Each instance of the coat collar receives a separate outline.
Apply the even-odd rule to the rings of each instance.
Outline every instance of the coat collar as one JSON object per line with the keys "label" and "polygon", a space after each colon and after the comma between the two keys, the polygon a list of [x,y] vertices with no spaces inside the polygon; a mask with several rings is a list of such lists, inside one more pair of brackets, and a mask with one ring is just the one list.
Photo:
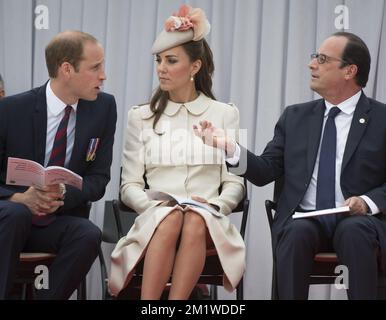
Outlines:
{"label": "coat collar", "polygon": [[210,98],[206,97],[203,93],[200,92],[198,97],[194,100],[186,103],[176,103],[170,100],[169,100],[165,110],[164,113],[168,116],[174,116],[180,109],[180,108],[184,106],[188,111],[190,113],[196,116],[203,114],[209,107],[210,105]]}

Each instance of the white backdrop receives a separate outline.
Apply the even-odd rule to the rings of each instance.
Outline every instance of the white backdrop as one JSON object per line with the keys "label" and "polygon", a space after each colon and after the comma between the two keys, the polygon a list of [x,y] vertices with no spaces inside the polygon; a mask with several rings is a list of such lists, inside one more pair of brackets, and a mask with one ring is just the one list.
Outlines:
{"label": "white backdrop", "polygon": [[[213,27],[208,39],[214,53],[216,68],[214,82],[215,96],[222,101],[233,101],[240,109],[241,127],[248,130],[248,147],[258,153],[262,152],[265,145],[272,137],[274,126],[285,105],[311,100],[314,96],[309,87],[310,74],[307,67],[310,53],[314,52],[323,39],[344,27],[362,37],[368,45],[372,56],[372,65],[369,83],[365,91],[371,97],[386,102],[386,75],[380,70],[386,70],[386,9],[384,0],[217,0],[198,0],[192,1],[164,0],[0,0],[0,72],[3,76],[7,94],[14,94],[43,84],[48,78],[44,60],[44,49],[49,40],[60,31],[68,29],[79,29],[95,35],[105,47],[107,79],[104,90],[115,95],[118,108],[118,117],[111,182],[103,199],[93,205],[91,220],[101,227],[103,223],[104,201],[117,197],[123,138],[127,112],[130,106],[147,101],[157,84],[154,60],[150,53],[152,42],[162,27],[164,20],[184,2],[204,9]],[[264,199],[272,197],[272,185],[264,188],[252,187],[250,216],[247,228],[247,271],[245,277],[245,299],[269,299],[270,293],[272,260],[269,230],[264,211]],[[101,295],[99,269],[95,264],[88,277],[89,298],[99,299]],[[234,299],[233,295],[221,293],[220,297]],[[105,253],[112,249],[105,247]]]}

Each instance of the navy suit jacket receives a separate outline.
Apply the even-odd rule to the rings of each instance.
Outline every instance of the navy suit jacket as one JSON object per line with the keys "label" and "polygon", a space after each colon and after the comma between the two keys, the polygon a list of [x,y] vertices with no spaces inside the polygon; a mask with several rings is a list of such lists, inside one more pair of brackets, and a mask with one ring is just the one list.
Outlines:
{"label": "navy suit jacket", "polygon": [[[276,125],[273,139],[268,143],[262,155],[258,156],[242,148],[240,161],[247,161],[247,169],[244,176],[255,185],[262,186],[280,178],[284,179],[282,191],[277,203],[277,212],[275,216],[272,230],[274,248],[281,231],[303,199],[311,179],[320,142],[325,108],[324,99],[290,106],[286,108]],[[384,258],[386,258],[386,198],[386,105],[366,97],[363,91],[354,113],[345,148],[343,157],[340,181],[341,188],[345,199],[354,196],[366,195],[378,206],[382,213],[371,218],[376,226]]]}
{"label": "navy suit jacket", "polygon": [[[56,214],[63,214],[87,217],[88,213],[86,209],[87,203],[99,200],[104,195],[106,186],[110,179],[110,168],[112,161],[112,154],[117,115],[114,96],[104,93],[100,93],[95,101],[79,100],[77,109],[74,146],[68,168],[83,177],[83,187],[82,191],[68,185],[63,207],[58,210]],[[33,160],[43,165],[45,156],[47,123],[46,85],[17,95],[7,97],[0,101],[0,199],[5,199],[18,192],[24,192],[27,187],[10,186],[5,184],[8,156]],[[86,161],[87,150],[91,138],[100,138],[100,143],[96,152],[95,161]]]}

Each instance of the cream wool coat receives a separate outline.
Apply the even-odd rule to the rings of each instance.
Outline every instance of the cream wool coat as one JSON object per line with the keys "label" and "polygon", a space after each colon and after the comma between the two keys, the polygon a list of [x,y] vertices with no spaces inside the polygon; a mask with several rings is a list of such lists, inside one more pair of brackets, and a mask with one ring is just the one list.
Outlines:
{"label": "cream wool coat", "polygon": [[[134,268],[145,253],[146,248],[157,226],[175,207],[157,207],[160,201],[149,199],[144,191],[145,183],[143,177],[145,173],[149,189],[161,191],[185,198],[191,198],[192,194],[207,199],[209,203],[217,205],[220,209],[220,218],[203,209],[192,209],[203,217],[215,246],[224,271],[224,287],[231,292],[237,285],[245,271],[245,245],[237,229],[227,217],[244,196],[243,179],[228,172],[222,152],[214,148],[205,145],[193,132],[192,126],[202,120],[210,120],[214,126],[226,129],[228,134],[238,138],[239,119],[238,110],[235,106],[222,103],[211,99],[201,93],[197,99],[189,103],[179,104],[169,101],[167,106],[156,127],[157,135],[152,128],[154,119],[149,105],[135,106],[128,112],[128,124],[124,149],[121,195],[121,200],[139,214],[127,235],[119,240],[111,256],[111,272],[109,280],[109,287],[112,294],[117,295],[130,281]],[[221,186],[221,194],[218,193]]]}

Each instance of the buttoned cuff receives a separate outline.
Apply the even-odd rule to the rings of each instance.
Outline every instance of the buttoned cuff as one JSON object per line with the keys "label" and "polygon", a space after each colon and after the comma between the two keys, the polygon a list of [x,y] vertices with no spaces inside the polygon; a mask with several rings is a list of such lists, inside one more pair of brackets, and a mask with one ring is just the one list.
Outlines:
{"label": "buttoned cuff", "polygon": [[377,206],[368,196],[364,195],[363,195],[359,197],[361,198],[365,201],[368,206],[370,210],[370,214],[374,215],[375,214],[380,213],[380,210]]}

